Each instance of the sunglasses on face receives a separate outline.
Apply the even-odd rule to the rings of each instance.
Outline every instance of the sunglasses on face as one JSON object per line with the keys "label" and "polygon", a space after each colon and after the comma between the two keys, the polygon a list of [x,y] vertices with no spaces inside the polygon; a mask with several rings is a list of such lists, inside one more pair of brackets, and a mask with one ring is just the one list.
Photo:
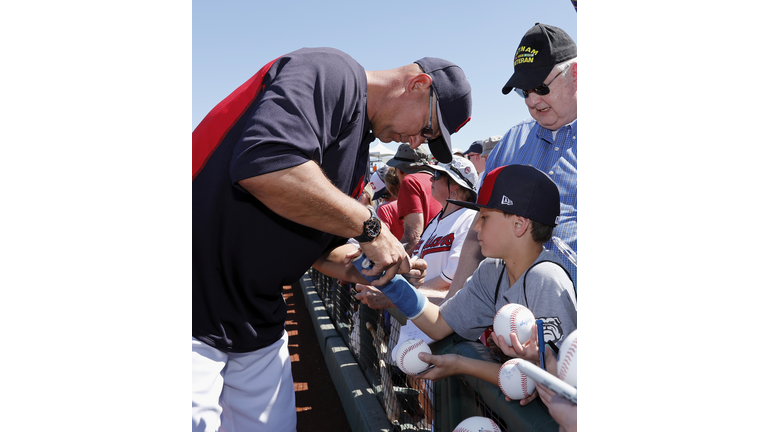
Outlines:
{"label": "sunglasses on face", "polygon": [[529,90],[523,90],[518,88],[514,88],[514,90],[521,98],[527,99],[532,91],[541,96],[549,94],[550,90],[549,85],[558,77],[566,71],[570,66],[569,64],[561,71],[548,83],[544,83],[537,87],[533,89]]}
{"label": "sunglasses on face", "polygon": [[[452,165],[449,165],[449,169],[450,169],[460,177],[466,184],[471,185],[473,184],[457,169],[457,168]],[[438,180],[444,176],[448,175],[438,170],[434,171],[433,176],[430,178],[432,182],[434,182]]]}

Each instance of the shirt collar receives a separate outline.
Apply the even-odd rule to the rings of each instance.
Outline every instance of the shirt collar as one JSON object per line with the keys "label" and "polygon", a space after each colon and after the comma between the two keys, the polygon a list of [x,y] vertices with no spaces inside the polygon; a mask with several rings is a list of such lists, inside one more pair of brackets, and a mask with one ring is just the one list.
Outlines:
{"label": "shirt collar", "polygon": [[[543,140],[548,143],[552,144],[554,141],[552,131],[543,127],[539,126],[536,133],[538,138]],[[577,118],[571,123],[565,125],[558,129],[558,134],[571,132],[572,133],[576,133],[577,125]]]}

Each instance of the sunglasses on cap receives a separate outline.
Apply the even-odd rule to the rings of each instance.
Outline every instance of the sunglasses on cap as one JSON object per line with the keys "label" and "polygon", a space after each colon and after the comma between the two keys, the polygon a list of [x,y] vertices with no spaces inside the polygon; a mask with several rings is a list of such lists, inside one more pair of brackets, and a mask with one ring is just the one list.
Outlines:
{"label": "sunglasses on cap", "polygon": [[529,90],[523,90],[518,88],[514,88],[514,91],[521,97],[527,99],[530,93],[534,92],[539,95],[542,96],[549,94],[550,90],[549,85],[558,77],[570,67],[570,64],[561,71],[548,83],[544,83],[537,87],[533,89]]}
{"label": "sunglasses on cap", "polygon": [[430,86],[429,112],[429,117],[428,126],[421,129],[420,135],[428,140],[432,138],[434,134],[432,127],[432,116],[433,94],[433,88],[434,87]]}
{"label": "sunglasses on cap", "polygon": [[[468,185],[472,186],[472,183],[455,167],[451,165],[449,165],[449,169],[450,169],[455,173]],[[433,182],[439,180],[442,176],[446,176],[448,174],[445,174],[441,171],[434,171],[433,175],[430,180]]]}

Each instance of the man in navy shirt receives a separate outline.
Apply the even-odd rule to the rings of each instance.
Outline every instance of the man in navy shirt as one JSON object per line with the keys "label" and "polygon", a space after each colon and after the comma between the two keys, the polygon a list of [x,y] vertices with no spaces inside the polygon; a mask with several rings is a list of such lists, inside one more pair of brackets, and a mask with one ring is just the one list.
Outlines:
{"label": "man in navy shirt", "polygon": [[295,430],[295,404],[285,328],[286,310],[281,287],[295,282],[312,265],[345,280],[366,282],[343,265],[349,252],[348,237],[357,239],[362,250],[377,266],[367,274],[387,273],[373,285],[387,283],[396,273],[408,273],[412,266],[401,244],[369,209],[354,200],[368,181],[368,146],[376,137],[384,142],[405,142],[415,148],[429,139],[430,150],[438,160],[451,160],[450,134],[457,132],[471,117],[471,89],[460,67],[441,59],[425,58],[408,65],[386,71],[367,71],[347,54],[327,47],[294,51],[271,62],[213,109],[193,133],[193,430]]}

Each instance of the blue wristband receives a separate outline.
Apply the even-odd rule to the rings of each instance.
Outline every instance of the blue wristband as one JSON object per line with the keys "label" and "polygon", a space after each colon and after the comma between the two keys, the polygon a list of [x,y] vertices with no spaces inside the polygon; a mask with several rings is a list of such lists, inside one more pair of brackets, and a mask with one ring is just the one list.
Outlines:
{"label": "blue wristband", "polygon": [[[389,282],[381,287],[377,287],[387,298],[411,320],[418,318],[423,312],[426,307],[427,301],[426,297],[408,282],[402,276],[398,274]],[[367,276],[362,274],[363,269],[370,270],[374,264],[370,262],[364,254],[352,263],[361,273],[361,274],[369,283],[380,278],[384,272],[377,276]]]}

